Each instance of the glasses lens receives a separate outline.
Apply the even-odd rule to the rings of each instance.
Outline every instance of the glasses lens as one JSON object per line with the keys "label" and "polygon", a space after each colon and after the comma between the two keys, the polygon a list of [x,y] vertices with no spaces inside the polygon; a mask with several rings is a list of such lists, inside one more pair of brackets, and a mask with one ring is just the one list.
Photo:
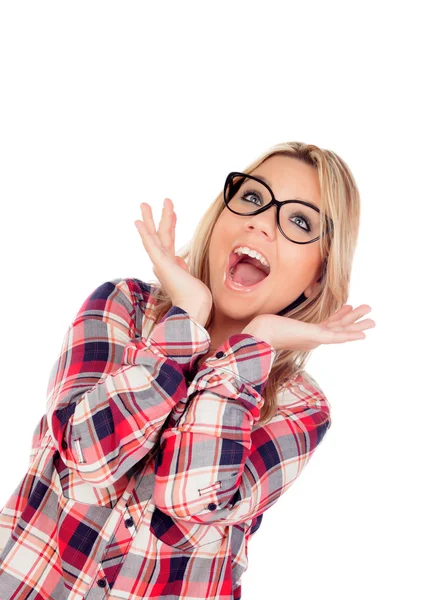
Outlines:
{"label": "glasses lens", "polygon": [[[265,185],[253,179],[246,177],[237,175],[230,179],[226,189],[225,199],[228,205],[228,208],[237,213],[244,215],[252,214],[270,203],[271,199],[271,194]],[[282,206],[280,212],[280,225],[283,232],[289,239],[298,242],[308,242],[316,238],[320,235],[320,213],[314,209],[299,202],[290,202]]]}

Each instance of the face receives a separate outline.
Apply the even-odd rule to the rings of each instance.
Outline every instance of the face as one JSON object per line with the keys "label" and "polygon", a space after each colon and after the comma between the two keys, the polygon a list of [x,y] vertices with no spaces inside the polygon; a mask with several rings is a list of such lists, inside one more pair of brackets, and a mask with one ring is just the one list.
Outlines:
{"label": "face", "polygon": [[[209,249],[210,284],[214,304],[215,320],[222,323],[235,321],[244,326],[252,319],[260,314],[275,314],[290,304],[303,293],[308,297],[317,290],[322,263],[318,241],[307,244],[297,244],[284,237],[277,227],[276,216],[276,208],[273,206],[261,214],[244,216],[233,213],[225,207],[218,219],[213,231]],[[255,176],[261,175],[266,178],[275,198],[280,201],[295,198],[310,202],[320,209],[320,192],[317,169],[296,159],[289,157],[277,155],[268,158],[250,173]],[[238,244],[259,250],[266,258],[270,266],[269,275],[251,291],[229,289],[225,284],[227,273],[227,266],[231,251]]]}

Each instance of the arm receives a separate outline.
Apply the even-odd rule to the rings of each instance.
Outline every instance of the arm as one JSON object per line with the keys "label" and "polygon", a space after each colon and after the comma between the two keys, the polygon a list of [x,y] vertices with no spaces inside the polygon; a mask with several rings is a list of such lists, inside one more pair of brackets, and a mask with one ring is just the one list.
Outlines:
{"label": "arm", "polygon": [[31,467],[33,461],[37,455],[41,448],[41,446],[44,441],[46,435],[49,434],[47,426],[46,413],[41,418],[33,431],[31,442],[31,446],[29,462],[29,467]]}
{"label": "arm", "polygon": [[76,471],[82,479],[96,486],[105,487],[115,482],[148,453],[155,443],[162,425],[174,407],[187,399],[187,383],[185,378],[201,354],[206,353],[209,346],[208,332],[179,307],[174,305],[154,329],[148,339],[136,339],[135,313],[144,307],[149,297],[149,288],[140,289],[134,279],[116,279],[102,284],[86,299],[64,338],[61,352],[51,371],[47,396],[47,422],[50,433],[66,466]]}
{"label": "arm", "polygon": [[154,503],[163,512],[175,518],[197,523],[232,524],[245,521],[261,514],[278,500],[300,474],[330,425],[329,406],[311,378],[300,375],[289,382],[284,392],[293,401],[286,405],[281,404],[273,420],[262,426],[257,425],[263,401],[262,395],[274,357],[273,348],[265,342],[249,334],[232,335],[221,348],[226,354],[223,358],[207,359],[187,392],[194,396],[176,427],[164,430],[161,439],[161,454],[156,460]]}

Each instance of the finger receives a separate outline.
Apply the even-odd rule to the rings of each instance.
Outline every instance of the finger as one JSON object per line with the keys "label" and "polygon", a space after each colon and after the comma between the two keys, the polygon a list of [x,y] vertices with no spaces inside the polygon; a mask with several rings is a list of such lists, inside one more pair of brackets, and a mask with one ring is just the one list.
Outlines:
{"label": "finger", "polygon": [[153,234],[157,235],[155,224],[153,218],[151,206],[145,202],[141,202],[140,206],[142,218],[146,226],[146,230],[149,234]]}
{"label": "finger", "polygon": [[173,251],[173,254],[175,254],[175,236],[177,220],[177,216],[174,210],[173,212],[173,225],[171,231],[171,235]]}
{"label": "finger", "polygon": [[[355,309],[350,313],[343,318],[342,323],[346,326],[356,322],[364,316],[368,314],[372,310],[370,306],[366,305],[361,305]],[[372,321],[374,325],[376,324]]]}
{"label": "finger", "polygon": [[361,305],[341,316],[338,320],[334,321],[334,325],[340,325],[345,327],[354,322],[358,319],[369,313],[373,309],[368,305]]}
{"label": "finger", "polygon": [[146,251],[154,265],[157,265],[166,256],[170,256],[168,252],[164,248],[161,243],[156,233],[152,233],[148,231],[148,227],[147,223],[139,220],[136,220],[135,224],[140,234],[140,236]]}
{"label": "finger", "polygon": [[334,339],[334,343],[342,343],[346,342],[351,341],[366,339],[366,337],[365,333],[361,332],[343,332],[341,333],[337,333],[335,334],[336,338]]}
{"label": "finger", "polygon": [[325,330],[321,336],[321,343],[327,344],[334,343],[345,343],[343,342],[365,339],[366,337],[365,333],[358,331],[341,331]]}
{"label": "finger", "polygon": [[375,327],[375,322],[371,319],[364,319],[364,320],[353,323],[346,326],[335,326],[330,328],[331,331],[336,332],[344,331],[353,332],[361,331],[365,329],[369,329]]}
{"label": "finger", "polygon": [[329,327],[338,325],[344,316],[351,312],[353,309],[351,305],[344,305],[332,315],[318,324],[322,326]]}
{"label": "finger", "polygon": [[141,205],[141,210],[144,221],[140,222],[144,227],[144,229],[149,237],[149,241],[146,237],[146,243],[145,248],[151,258],[152,258],[150,251],[152,243],[159,249],[160,253],[157,257],[153,257],[153,262],[158,259],[158,263],[155,263],[155,266],[160,266],[159,261],[168,256],[174,261],[174,257],[164,245],[160,239],[156,230],[152,215],[152,209],[148,203],[143,202]]}
{"label": "finger", "polygon": [[135,224],[140,234],[141,239],[147,251],[153,247],[160,249],[163,247],[156,233],[150,231],[149,225],[146,221],[136,220]]}
{"label": "finger", "polygon": [[327,319],[325,321],[331,323],[336,322],[343,318],[346,314],[350,313],[353,309],[354,308],[350,305],[343,305],[342,307]]}
{"label": "finger", "polygon": [[166,198],[164,201],[164,207],[163,205],[161,220],[158,229],[158,235],[164,247],[173,255],[175,255],[174,235],[175,221],[175,214],[173,210],[173,206],[170,199]]}

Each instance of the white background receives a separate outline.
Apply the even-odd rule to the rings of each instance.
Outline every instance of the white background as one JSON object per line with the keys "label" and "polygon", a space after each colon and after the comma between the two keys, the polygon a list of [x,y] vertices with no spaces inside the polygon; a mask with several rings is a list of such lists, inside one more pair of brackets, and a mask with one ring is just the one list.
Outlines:
{"label": "white background", "polygon": [[67,328],[85,298],[102,282],[117,277],[155,278],[134,224],[142,201],[150,203],[158,224],[164,197],[172,198],[178,217],[175,248],[184,246],[208,206],[221,189],[228,171],[243,169],[265,149],[282,141],[305,141],[335,151],[348,163],[358,183],[362,200],[362,217],[348,304],[370,304],[376,325],[363,341],[319,347],[306,367],[325,392],[332,406],[332,427],[299,480],[267,513],[249,548],[249,568],[243,577],[243,599],[340,600],[427,597],[427,505],[428,442],[427,315],[428,205],[427,32],[422,3],[244,2],[104,2],[11,2],[0,5],[1,92],[0,97],[1,294],[0,506],[4,504],[26,471],[33,429],[45,411],[46,382]]}

